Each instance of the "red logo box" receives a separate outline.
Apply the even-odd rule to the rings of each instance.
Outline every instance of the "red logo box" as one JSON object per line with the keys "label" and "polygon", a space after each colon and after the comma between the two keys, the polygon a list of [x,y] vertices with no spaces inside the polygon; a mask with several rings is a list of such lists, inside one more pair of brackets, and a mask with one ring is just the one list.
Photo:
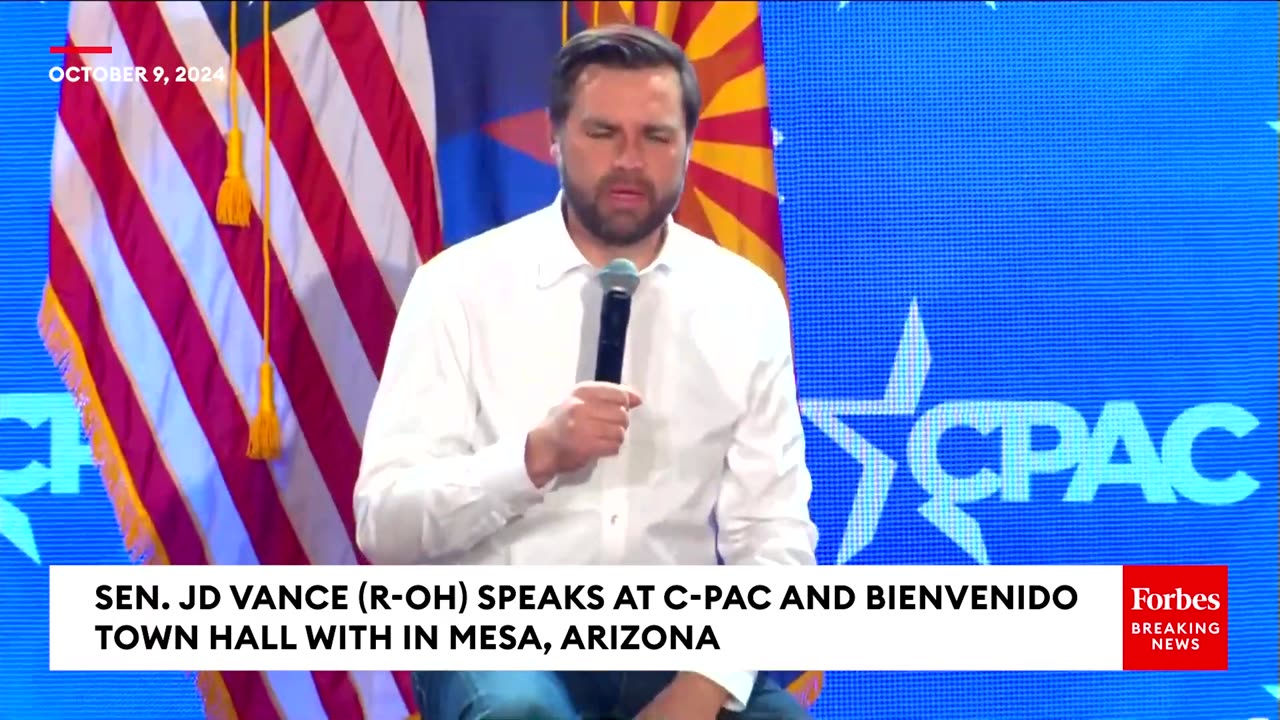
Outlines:
{"label": "red logo box", "polygon": [[1228,669],[1228,570],[1226,566],[1125,566],[1123,570],[1124,602],[1123,616],[1124,622],[1123,669],[1143,671],[1207,671]]}

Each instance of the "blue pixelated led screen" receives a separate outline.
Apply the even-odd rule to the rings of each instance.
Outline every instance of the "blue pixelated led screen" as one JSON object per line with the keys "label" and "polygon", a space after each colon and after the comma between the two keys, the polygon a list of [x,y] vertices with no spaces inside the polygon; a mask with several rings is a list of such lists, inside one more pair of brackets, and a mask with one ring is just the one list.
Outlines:
{"label": "blue pixelated led screen", "polygon": [[[1272,2],[766,2],[761,5],[799,380],[824,563],[959,564],[1223,563],[1230,566],[1230,671],[1215,673],[827,673],[815,718],[1201,719],[1277,718],[1277,4]],[[36,321],[46,264],[49,168],[58,86],[48,80],[49,48],[65,37],[65,3],[0,3],[6,90],[0,96],[0,212],[5,236],[0,270],[0,719],[185,720],[202,714],[193,680],[181,674],[55,674],[47,672],[47,564],[127,562],[118,527],[69,398],[41,345]],[[938,495],[972,500],[939,509]]]}

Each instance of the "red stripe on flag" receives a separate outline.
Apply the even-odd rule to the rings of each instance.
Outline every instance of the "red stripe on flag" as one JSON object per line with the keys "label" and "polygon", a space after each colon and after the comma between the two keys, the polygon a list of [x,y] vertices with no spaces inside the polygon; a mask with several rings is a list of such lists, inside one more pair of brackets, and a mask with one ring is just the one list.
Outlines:
{"label": "red stripe on flag", "polygon": [[[272,343],[272,356],[291,401],[302,433],[331,492],[337,510],[354,547],[354,522],[351,495],[361,451],[293,294],[284,283],[276,285],[272,297],[272,336],[289,342]],[[225,141],[193,83],[163,86],[149,83],[145,86],[163,128],[203,200],[210,222],[214,222],[217,192],[222,179],[226,153]],[[186,64],[173,41],[155,3],[112,2],[112,8],[136,66],[178,67]],[[248,229],[219,228],[218,235],[240,289],[261,331],[262,305],[261,220],[253,211]],[[313,676],[322,705],[330,717],[358,717],[362,711],[359,698],[348,673],[314,672]],[[287,520],[277,531],[294,542],[259,548],[258,557],[263,564],[305,564],[309,561],[301,551],[291,552],[297,541]],[[256,481],[270,503],[279,507],[279,498],[269,477]],[[286,277],[275,250],[271,248],[271,272],[276,279]],[[236,432],[238,458],[244,458],[247,435]],[[258,707],[246,705],[244,711],[256,711]]]}
{"label": "red stripe on flag", "polygon": [[672,40],[683,47],[686,47],[694,32],[707,16],[717,0],[686,0],[680,3],[675,24],[672,33]]}
{"label": "red stripe on flag", "polygon": [[[696,66],[705,63],[721,66],[719,74],[727,81],[764,64],[763,36],[759,18],[753,20],[711,57],[696,61]],[[712,95],[708,94],[704,99],[704,104],[711,101]],[[767,101],[767,97],[761,98],[762,102]],[[718,92],[720,86],[713,89]]]}
{"label": "red stripe on flag", "polygon": [[642,0],[634,5],[634,25],[653,28],[657,20],[658,8],[658,3],[647,0]]}
{"label": "red stripe on flag", "polygon": [[[217,459],[220,471],[260,559],[273,556],[283,564],[305,561],[265,466],[245,459],[243,449],[248,437],[248,424],[236,396],[220,366],[214,345],[187,285],[124,158],[111,120],[94,83],[73,83],[65,89],[59,115],[101,198],[106,220],[115,237],[122,258],[165,343],[174,361],[174,367],[185,393]],[[237,690],[228,677],[228,690],[237,706],[259,708],[265,717],[277,717],[260,674],[255,674]],[[79,55],[68,55],[68,66],[84,67]]]}
{"label": "red stripe on flag", "polygon": [[[271,44],[271,142],[293,188],[301,210],[312,232],[374,373],[380,376],[396,314],[396,306],[351,209],[345,190],[330,161],[312,123],[311,115],[277,43]],[[255,43],[242,48],[238,59],[240,75],[259,113],[264,113],[263,59],[260,45]],[[351,118],[353,125],[361,119]]]}
{"label": "red stripe on flag", "polygon": [[[576,14],[586,28],[592,28],[598,16],[594,0],[572,0],[571,5],[572,9]],[[571,34],[573,26],[571,22],[570,29]]]}
{"label": "red stripe on flag", "polygon": [[779,258],[783,257],[779,240],[781,236],[780,218],[777,201],[775,196],[708,167],[690,162],[688,173],[688,184],[703,192],[771,247]]}
{"label": "red stripe on flag", "polygon": [[[441,250],[442,244],[430,151],[411,105],[402,87],[395,68],[366,4],[361,2],[321,2],[316,11],[355,100],[408,216],[420,259],[429,259]],[[425,26],[420,30],[425,38]]]}
{"label": "red stripe on flag", "polygon": [[[700,119],[697,129],[698,136],[719,143],[772,147],[772,132],[769,111],[763,107],[731,114]],[[767,144],[762,145],[762,138],[766,140]]]}
{"label": "red stripe on flag", "polygon": [[[106,325],[95,289],[57,215],[50,212],[49,272],[51,284],[80,341],[86,362],[104,412],[109,419],[125,465],[132,476],[135,490],[158,536],[158,541],[170,565],[200,565],[208,563],[205,544],[176,481],[160,453],[153,428],[140,405],[132,377],[124,367]],[[66,83],[66,88],[81,83]]]}

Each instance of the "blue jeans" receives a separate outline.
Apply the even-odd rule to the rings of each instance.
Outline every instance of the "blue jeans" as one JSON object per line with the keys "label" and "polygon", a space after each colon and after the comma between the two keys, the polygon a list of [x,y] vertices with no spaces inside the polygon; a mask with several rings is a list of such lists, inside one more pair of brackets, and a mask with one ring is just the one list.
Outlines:
{"label": "blue jeans", "polygon": [[[414,672],[413,681],[415,697],[422,720],[632,720],[675,676],[672,672]],[[721,711],[718,720],[808,720],[809,714],[785,689],[761,672],[746,709],[740,712]]]}

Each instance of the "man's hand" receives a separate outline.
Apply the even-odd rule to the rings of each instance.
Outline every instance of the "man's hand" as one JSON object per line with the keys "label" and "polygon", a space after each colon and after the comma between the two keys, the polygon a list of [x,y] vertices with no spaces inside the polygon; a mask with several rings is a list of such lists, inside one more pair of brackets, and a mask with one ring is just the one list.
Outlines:
{"label": "man's hand", "polygon": [[700,675],[689,673],[681,673],[641,711],[635,720],[714,720],[717,716],[728,698],[728,693],[717,684]]}
{"label": "man's hand", "polygon": [[641,398],[635,391],[620,385],[598,382],[585,382],[576,386],[568,398],[553,410],[546,419],[530,432],[526,441],[525,462],[531,479],[536,486],[542,487],[558,474],[571,472],[598,458],[615,455],[623,443],[629,423],[628,412],[642,403]]}

